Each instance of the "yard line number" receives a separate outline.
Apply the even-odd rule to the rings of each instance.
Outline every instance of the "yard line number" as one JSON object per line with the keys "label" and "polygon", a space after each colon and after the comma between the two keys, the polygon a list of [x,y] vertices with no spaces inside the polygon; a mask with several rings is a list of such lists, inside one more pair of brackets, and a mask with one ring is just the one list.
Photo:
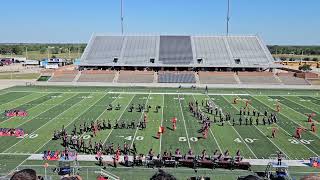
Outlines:
{"label": "yard line number", "polygon": [[312,141],[313,141],[315,140],[310,140],[300,139],[301,140],[295,139],[288,139],[289,142],[293,144],[301,144],[299,143],[306,144],[311,144]]}
{"label": "yard line number", "polygon": [[[244,139],[245,143],[253,143],[259,139],[257,139],[246,138]],[[235,140],[234,138],[234,142],[241,143],[243,142],[240,138],[236,138]]]}
{"label": "yard line number", "polygon": [[[134,139],[133,136],[128,136],[123,138],[126,140],[131,141]],[[135,139],[136,140],[141,141],[145,138],[142,136],[137,136]],[[121,135],[121,137],[122,137],[122,136]]]}
{"label": "yard line number", "polygon": [[[198,141],[198,138],[196,137],[190,137],[189,139],[191,140],[189,141],[196,142]],[[179,137],[179,141],[183,142],[187,141],[187,138],[185,137]]]}

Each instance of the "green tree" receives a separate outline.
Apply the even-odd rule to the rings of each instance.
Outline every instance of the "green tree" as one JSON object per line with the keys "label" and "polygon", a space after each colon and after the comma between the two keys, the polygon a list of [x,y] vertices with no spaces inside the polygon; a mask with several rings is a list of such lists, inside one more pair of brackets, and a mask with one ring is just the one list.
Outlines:
{"label": "green tree", "polygon": [[299,70],[301,70],[305,72],[311,71],[312,69],[311,70],[311,65],[307,64],[302,64],[304,65],[299,66]]}

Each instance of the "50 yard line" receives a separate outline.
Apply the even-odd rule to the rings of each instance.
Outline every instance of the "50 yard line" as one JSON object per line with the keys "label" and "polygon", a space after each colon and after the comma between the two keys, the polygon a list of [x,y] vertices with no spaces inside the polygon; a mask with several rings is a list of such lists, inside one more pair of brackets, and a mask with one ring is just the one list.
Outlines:
{"label": "50 yard line", "polygon": [[[163,121],[164,115],[163,117],[164,103],[164,94],[161,96],[163,97],[162,108],[162,113],[161,124],[161,128],[163,125]],[[162,134],[161,132],[160,139],[159,153],[160,154],[161,154],[161,150],[162,138]]]}
{"label": "50 yard line", "polygon": [[180,97],[178,93],[178,98],[180,106],[181,114],[182,114],[182,118],[183,120],[186,133],[188,145],[189,147],[190,150],[191,148],[189,137],[186,126],[186,124],[183,112],[182,107],[180,100]]}
{"label": "50 yard line", "polygon": [[[140,127],[137,127],[133,137],[132,142],[130,148],[134,147],[133,146],[134,141],[136,137],[137,132],[139,128]],[[145,103],[145,107],[146,106],[149,100],[151,94],[149,92],[149,94]],[[142,115],[141,113],[140,119],[143,117],[144,111],[143,109],[142,111]]]}

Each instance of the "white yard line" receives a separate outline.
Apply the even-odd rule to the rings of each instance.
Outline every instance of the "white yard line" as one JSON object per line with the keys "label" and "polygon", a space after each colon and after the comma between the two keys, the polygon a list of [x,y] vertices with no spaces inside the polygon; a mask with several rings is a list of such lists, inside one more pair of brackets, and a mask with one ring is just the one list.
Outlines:
{"label": "white yard line", "polygon": [[[44,97],[45,96],[47,95],[43,95],[44,96],[38,97],[40,98],[33,99],[23,104],[20,105],[31,105],[29,104],[28,103],[34,100],[36,100]],[[0,121],[0,125],[7,121],[8,121],[14,118],[15,117],[11,117],[7,119],[1,122]],[[33,109],[39,105],[42,104],[42,103],[38,104],[36,106],[29,109],[27,109],[25,110],[29,110],[28,111]],[[49,94],[51,93],[47,93],[48,96],[48,94]]]}
{"label": "white yard line", "polygon": [[[118,121],[119,121],[124,113],[125,111],[126,113],[127,108],[135,96],[134,94],[131,99],[126,106],[121,114],[117,120]],[[109,133],[103,143],[103,145],[104,145],[113,131],[114,127],[113,129],[112,127]]]}
{"label": "white yard line", "polygon": [[[217,145],[220,152],[222,153],[223,152],[218,142],[211,129],[212,128],[209,128],[210,132],[210,133],[213,137]],[[196,101],[195,97],[193,96],[192,96],[195,101]]]}
{"label": "white yard line", "polygon": [[[76,120],[84,114],[92,107],[93,107],[93,105],[100,101],[102,98],[106,96],[106,95],[103,96],[102,97],[98,99],[84,111],[81,112],[83,113],[78,114],[80,115],[74,118],[73,119],[70,123],[69,123],[64,127],[66,128],[70,125]],[[34,152],[37,152],[51,141],[51,139],[50,139],[39,148]],[[83,99],[76,104],[78,104],[82,102],[82,101],[86,99]]]}
{"label": "white yard line", "polygon": [[27,158],[24,160],[17,166],[13,169],[9,171],[11,172],[8,173],[8,175],[13,174],[13,173],[16,169],[17,168],[27,161],[29,159]]}
{"label": "white yard line", "polygon": [[[33,134],[40,129],[45,126],[49,123],[51,122],[66,111],[73,106],[75,105],[73,105],[66,110],[62,112],[57,116],[48,121],[44,124],[31,133],[29,135]],[[24,138],[20,140],[16,143],[4,151],[2,152],[6,152],[18,144],[24,140]],[[76,96],[78,94],[74,94],[76,95],[72,96],[64,101],[62,102],[64,102]],[[46,110],[45,112],[42,112],[44,113],[47,112]],[[57,106],[60,104],[55,105]],[[53,106],[51,109],[54,108]],[[38,116],[42,114],[41,112],[41,114],[38,115]]]}
{"label": "white yard line", "polygon": [[[20,124],[17,126],[15,127],[19,127],[23,125],[28,122],[37,117],[43,113],[44,113],[49,110],[58,105],[62,105],[61,101],[60,103],[54,104],[53,105],[52,103],[53,107],[51,107],[43,112],[42,112],[34,117],[30,118],[30,119],[25,121],[21,124]],[[36,109],[39,107],[37,106],[48,105],[44,103],[47,101],[49,101],[52,99],[49,99],[47,100],[42,103],[38,104],[35,106],[27,110],[30,110],[28,111],[35,109]],[[5,122],[10,120],[14,118],[15,117],[11,117],[11,118],[5,120],[1,122],[0,121],[0,125]],[[22,119],[20,120],[29,119],[27,118],[31,116],[27,116],[22,118],[20,118]]]}
{"label": "white yard line", "polygon": [[188,142],[187,140],[189,148],[190,150],[191,148],[190,141],[188,133],[186,126],[186,124],[183,112],[182,106],[180,101],[180,97],[178,93],[178,98],[181,112],[182,116],[182,117],[184,124],[185,129],[187,138]]}
{"label": "white yard line", "polygon": [[[163,118],[164,118],[163,114],[164,106],[164,95],[163,93],[162,98],[163,96],[162,101],[163,99],[162,104],[162,111],[161,124],[161,128],[163,124]],[[161,150],[162,138],[162,132],[160,135],[160,143],[159,150],[159,154],[161,154]]]}
{"label": "white yard line", "polygon": [[[300,126],[306,129],[309,129],[307,128],[298,122],[293,120],[283,113],[281,113],[281,111],[278,113],[284,116],[288,119],[295,124]],[[291,110],[300,114],[302,113],[300,113],[288,106],[282,103],[281,102],[280,100],[281,106],[282,107],[283,107],[291,109]],[[270,105],[266,104],[259,100],[261,103],[268,107],[272,109],[272,107]],[[313,135],[319,138],[320,140],[320,138],[317,134],[313,133],[310,133]],[[257,99],[256,97],[255,99]]]}
{"label": "white yard line", "polygon": [[[229,121],[228,122],[228,123],[237,134],[238,136],[241,140],[247,147],[254,157],[257,158],[257,157],[250,147],[248,145],[244,140],[237,130],[233,127]],[[213,101],[211,102],[213,102],[215,106],[220,107],[218,106],[217,106],[211,98],[212,97],[208,96],[209,99]],[[227,101],[227,99],[225,99],[222,95],[221,97]],[[222,115],[224,115],[223,112]]]}
{"label": "white yard line", "polygon": [[[292,159],[284,152],[286,151],[284,151],[277,145],[269,138],[268,138],[266,134],[260,130],[257,126],[253,124],[254,127],[262,134],[273,144],[276,148],[284,154],[287,158]],[[235,105],[231,103],[231,106],[236,109],[239,110]],[[254,107],[250,105],[251,108],[254,109],[256,109]],[[239,96],[236,97],[241,98]]]}
{"label": "white yard line", "polygon": [[[311,152],[317,156],[320,156],[312,150],[303,143],[300,143]],[[292,134],[289,133],[284,129],[277,124],[278,127],[282,129],[285,133],[291,137],[292,137]],[[268,106],[260,100],[256,98],[255,99],[260,102],[266,106],[270,108],[269,106]],[[292,138],[297,139],[295,137]]]}
{"label": "white yard line", "polygon": [[[35,93],[31,93],[33,94],[26,95],[21,97],[8,102],[1,104],[1,106],[5,105],[5,106],[9,104],[15,104],[15,101],[19,100],[28,96],[30,96],[34,94],[37,94]],[[18,106],[22,105],[27,104],[27,103],[32,101],[38,99],[37,97],[36,99],[32,99],[22,104],[20,103],[19,102]],[[46,96],[44,95],[39,97],[40,98],[44,96]]]}
{"label": "white yard line", "polygon": [[[315,112],[313,113],[319,114],[320,110],[318,113],[318,110],[309,109],[311,108],[309,107],[308,107],[302,104],[298,104],[298,103],[292,100],[285,97],[282,97],[289,101],[301,106],[309,110]],[[301,113],[301,112],[295,110],[295,112],[296,112],[304,116],[306,116],[306,115]],[[316,105],[318,105],[310,101],[309,103],[311,103]],[[319,122],[315,121],[316,124],[319,124]],[[294,109],[290,107],[286,105],[288,107],[292,109]],[[308,113],[307,111],[306,113]]]}
{"label": "white yard line", "polygon": [[[95,123],[98,119],[99,120],[100,117],[106,112],[108,108],[106,108],[94,121]],[[82,136],[86,135],[87,132],[85,132],[79,136],[79,138],[84,137]],[[121,94],[119,94],[117,98],[114,99],[111,103],[111,104],[115,101],[116,101],[118,97],[120,97]],[[104,97],[108,94],[106,94],[102,97]]]}
{"label": "white yard line", "polygon": [[[133,137],[132,142],[130,146],[131,149],[133,146],[134,141],[136,137],[136,133],[137,134],[139,128],[137,127]],[[149,100],[150,96],[150,94],[149,94],[146,101],[144,106],[146,106]],[[141,117],[138,119],[142,119],[144,112],[144,110],[142,110]]]}

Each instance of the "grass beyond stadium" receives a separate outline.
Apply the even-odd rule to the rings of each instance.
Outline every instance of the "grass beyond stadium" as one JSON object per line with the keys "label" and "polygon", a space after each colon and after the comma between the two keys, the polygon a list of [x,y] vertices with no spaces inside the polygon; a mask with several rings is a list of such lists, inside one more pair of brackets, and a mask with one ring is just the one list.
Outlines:
{"label": "grass beyond stadium", "polygon": [[[229,149],[230,155],[235,155],[236,151],[240,150],[242,156],[248,159],[265,159],[280,150],[290,159],[307,159],[320,154],[320,132],[313,133],[309,131],[310,127],[305,114],[315,113],[316,126],[319,130],[320,110],[320,93],[316,90],[271,90],[249,89],[210,89],[207,95],[203,89],[153,88],[96,87],[54,87],[34,86],[26,87],[18,86],[0,91],[0,112],[10,109],[25,109],[28,113],[28,117],[6,117],[3,113],[0,117],[0,128],[22,128],[28,135],[22,139],[11,137],[0,137],[0,155],[9,158],[8,163],[0,163],[0,174],[6,174],[17,166],[34,164],[30,160],[26,160],[29,154],[40,154],[46,150],[63,150],[60,140],[52,140],[53,130],[60,130],[63,124],[68,132],[72,131],[74,124],[79,125],[87,122],[108,119],[113,123],[118,120],[129,123],[133,121],[137,122],[143,119],[143,113],[134,111],[128,113],[128,107],[132,104],[147,104],[153,108],[147,113],[148,121],[146,130],[130,129],[109,129],[98,132],[97,137],[92,137],[89,132],[82,135],[86,142],[90,139],[94,142],[113,143],[122,146],[125,141],[130,147],[134,142],[139,153],[147,154],[151,147],[155,154],[161,154],[165,151],[175,151],[178,147],[184,155],[191,148],[195,154],[200,154],[205,148],[209,155],[216,150],[223,152]],[[210,100],[223,109],[223,113],[229,112],[238,121],[239,108],[245,106],[245,101],[240,101],[236,104],[232,104],[234,98],[251,100],[250,108],[263,112],[274,112],[277,100],[281,107],[281,111],[277,114],[278,122],[272,125],[238,125],[232,126],[231,123],[225,123],[223,127],[219,122],[211,126],[207,139],[203,139],[201,134],[197,131],[202,127],[189,111],[188,102],[195,101]],[[302,135],[301,139],[292,138],[298,126],[307,129]],[[155,138],[158,129],[161,124],[166,128],[166,132],[159,139]],[[121,104],[121,109],[109,111],[105,108],[110,104]],[[172,117],[177,117],[177,130],[173,131],[166,127],[173,127],[171,121]],[[270,138],[272,128],[278,128],[276,138]],[[140,175],[146,174],[150,177],[151,172],[140,170]],[[158,104],[162,107],[157,114],[154,109]],[[121,177],[123,171],[119,170],[112,171]],[[176,170],[168,170],[174,174],[184,174]],[[210,176],[210,172],[205,173]]]}

